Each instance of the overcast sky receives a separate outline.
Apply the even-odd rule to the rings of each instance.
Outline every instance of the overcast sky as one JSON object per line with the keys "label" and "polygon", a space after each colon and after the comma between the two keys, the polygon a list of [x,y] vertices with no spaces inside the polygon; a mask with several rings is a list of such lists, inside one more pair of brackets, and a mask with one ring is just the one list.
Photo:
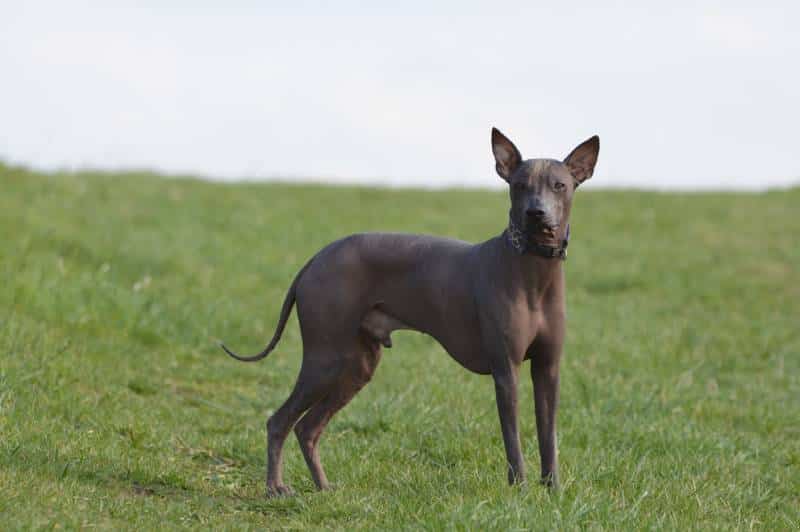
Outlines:
{"label": "overcast sky", "polygon": [[479,2],[392,2],[381,8],[377,2],[276,2],[194,1],[83,2],[26,0],[0,3],[0,159],[41,168],[150,168],[173,173],[195,173],[218,178],[278,177],[383,184],[499,186],[489,146],[490,127],[495,125],[515,141],[525,157],[563,157],[579,142],[595,133],[601,136],[601,154],[594,185],[672,188],[761,188],[800,182],[800,2],[721,2],[557,2]]}

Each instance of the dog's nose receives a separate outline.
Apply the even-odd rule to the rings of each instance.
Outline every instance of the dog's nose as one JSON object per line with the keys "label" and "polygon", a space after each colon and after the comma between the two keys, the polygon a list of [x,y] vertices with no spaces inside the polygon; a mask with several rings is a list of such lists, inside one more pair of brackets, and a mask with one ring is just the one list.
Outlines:
{"label": "dog's nose", "polygon": [[540,208],[535,207],[526,209],[526,214],[528,217],[541,218],[545,216],[545,211]]}

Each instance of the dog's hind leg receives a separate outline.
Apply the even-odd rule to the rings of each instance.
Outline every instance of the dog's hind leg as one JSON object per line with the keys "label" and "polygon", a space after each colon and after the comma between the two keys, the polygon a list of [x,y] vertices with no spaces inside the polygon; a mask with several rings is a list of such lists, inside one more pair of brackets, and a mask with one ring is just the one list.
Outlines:
{"label": "dog's hind leg", "polygon": [[379,361],[381,353],[380,345],[372,338],[362,333],[359,347],[350,357],[346,368],[340,375],[335,386],[324,399],[315,404],[295,426],[295,431],[306,462],[316,485],[319,489],[323,490],[329,487],[328,481],[320,460],[318,446],[319,441],[323,431],[331,418],[351,400],[366,384],[372,377]]}
{"label": "dog's hind leg", "polygon": [[286,437],[301,415],[329,393],[338,375],[338,368],[331,368],[332,371],[324,371],[313,365],[307,365],[304,356],[304,363],[292,392],[287,400],[267,421],[267,496],[276,496],[292,494],[292,490],[283,483],[282,472],[282,450]]}
{"label": "dog's hind leg", "polygon": [[295,431],[304,457],[313,479],[317,487],[322,490],[327,489],[329,484],[319,457],[318,442],[325,427],[332,417],[355,396],[362,386],[355,386],[349,383],[339,385],[325,398],[312,407],[295,426]]}

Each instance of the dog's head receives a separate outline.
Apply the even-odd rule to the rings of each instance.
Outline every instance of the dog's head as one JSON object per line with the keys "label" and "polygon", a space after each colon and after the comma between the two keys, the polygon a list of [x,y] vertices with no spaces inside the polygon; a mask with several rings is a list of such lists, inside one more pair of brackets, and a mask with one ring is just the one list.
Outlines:
{"label": "dog's head", "polygon": [[583,182],[592,176],[599,152],[599,136],[593,136],[578,146],[562,161],[551,159],[533,159],[523,160],[519,151],[513,143],[498,130],[493,128],[491,137],[492,149],[496,162],[496,171],[509,184],[511,204],[510,216],[513,223],[531,240],[538,243],[550,245],[559,245],[566,237],[566,230],[574,191]]}

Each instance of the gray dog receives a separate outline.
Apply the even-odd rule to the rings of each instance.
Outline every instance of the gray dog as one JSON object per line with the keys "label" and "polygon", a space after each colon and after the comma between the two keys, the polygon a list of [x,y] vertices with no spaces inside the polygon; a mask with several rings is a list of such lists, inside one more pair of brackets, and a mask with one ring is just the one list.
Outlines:
{"label": "gray dog", "polygon": [[268,419],[267,495],[291,494],[282,477],[281,452],[288,433],[293,426],[303,454],[318,489],[329,487],[319,456],[318,443],[323,430],[334,414],[348,403],[371,378],[380,360],[382,346],[391,347],[390,333],[401,328],[416,330],[433,336],[456,361],[472,372],[492,375],[507,461],[509,484],[525,481],[517,422],[517,387],[520,365],[530,358],[543,484],[557,486],[556,415],[559,393],[559,364],[565,333],[565,287],[563,267],[569,235],[569,217],[574,190],[592,175],[599,151],[599,138],[595,135],[575,148],[563,161],[548,159],[523,159],[514,144],[495,128],[490,135],[497,173],[509,184],[511,204],[508,226],[501,235],[476,245],[432,236],[376,233],[358,234],[333,242],[313,257],[297,274],[284,301],[276,331],[268,346],[259,354],[248,358],[239,356],[222,346],[229,355],[244,362],[264,359],[277,345],[292,308],[296,302],[303,344],[302,366],[290,398]]}

